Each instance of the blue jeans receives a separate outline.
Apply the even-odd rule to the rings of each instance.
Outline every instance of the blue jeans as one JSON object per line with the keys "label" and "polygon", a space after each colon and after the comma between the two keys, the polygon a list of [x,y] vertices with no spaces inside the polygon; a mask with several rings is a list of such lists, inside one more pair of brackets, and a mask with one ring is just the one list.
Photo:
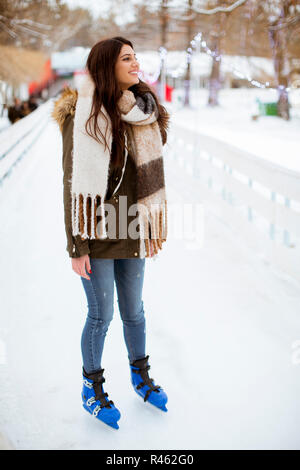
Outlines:
{"label": "blue jeans", "polygon": [[90,258],[92,273],[88,273],[91,280],[80,277],[86,293],[88,312],[81,339],[81,348],[84,368],[87,373],[93,373],[100,369],[105,337],[110,323],[113,317],[114,297],[114,281],[116,282],[117,294],[120,314],[123,324],[123,333],[130,363],[145,356],[145,326],[144,307],[142,297],[142,291],[144,278],[145,258],[114,259]]}

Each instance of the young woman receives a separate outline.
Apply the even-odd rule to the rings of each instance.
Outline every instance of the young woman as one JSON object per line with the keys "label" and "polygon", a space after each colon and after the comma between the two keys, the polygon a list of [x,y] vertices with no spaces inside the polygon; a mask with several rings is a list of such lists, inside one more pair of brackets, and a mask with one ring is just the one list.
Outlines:
{"label": "young woman", "polygon": [[101,361],[106,333],[113,316],[114,286],[116,282],[118,301],[134,390],[146,401],[167,412],[167,395],[161,386],[155,384],[148,374],[149,366],[145,348],[145,319],[142,295],[145,265],[145,258],[156,256],[166,238],[167,230],[167,213],[162,146],[166,143],[169,115],[149,86],[138,78],[139,65],[131,42],[121,37],[116,37],[97,42],[91,50],[86,63],[87,73],[77,91],[67,88],[56,102],[52,115],[59,124],[63,139],[64,200],[67,249],[72,261],[72,268],[80,277],[87,297],[88,311],[81,341],[83,364],[83,380],[82,399],[84,408],[100,420],[117,429],[120,413],[103,389],[104,377]]}

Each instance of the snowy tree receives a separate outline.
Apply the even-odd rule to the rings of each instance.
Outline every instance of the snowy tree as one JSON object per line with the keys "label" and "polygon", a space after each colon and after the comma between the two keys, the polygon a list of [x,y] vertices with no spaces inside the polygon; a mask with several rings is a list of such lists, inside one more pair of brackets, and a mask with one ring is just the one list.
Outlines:
{"label": "snowy tree", "polygon": [[[218,93],[221,86],[221,78],[220,74],[221,70],[222,46],[222,42],[224,39],[226,32],[226,22],[229,14],[223,11],[219,11],[214,14],[214,21],[213,27],[209,36],[210,40],[210,46],[212,61],[211,73],[209,80],[209,89],[208,104],[211,106],[216,106],[219,104],[218,99]],[[213,9],[210,7],[216,7],[219,2],[217,0],[212,2],[208,2],[207,7]]]}
{"label": "snowy tree", "polygon": [[289,81],[290,70],[289,65],[289,40],[291,36],[291,31],[300,24],[300,0],[262,0],[257,6],[257,12],[256,21],[268,29],[270,43],[273,56],[275,73],[278,91],[278,115],[284,119],[288,120],[290,118],[288,94],[287,89]]}
{"label": "snowy tree", "polygon": [[88,46],[91,41],[90,36],[90,32],[93,22],[92,17],[88,10],[81,8],[71,9],[61,0],[46,1],[42,0],[19,1],[15,0],[0,0],[0,44],[21,47],[48,52],[52,50],[62,49],[76,45]]}
{"label": "snowy tree", "polygon": [[[212,65],[209,83],[209,92],[208,105],[213,106],[218,105],[218,92],[221,86],[221,79],[220,75],[222,51],[222,46],[226,33],[226,24],[232,12],[242,5],[246,4],[246,0],[197,0],[187,0],[184,5],[175,0],[169,5],[172,7],[171,18],[186,22],[186,39],[188,44],[187,49],[189,51],[190,43],[195,32],[195,26],[198,19],[202,17],[211,24],[208,36],[212,60]],[[189,106],[190,100],[189,96],[190,92],[190,61],[191,57],[188,52],[187,57],[187,66],[185,80],[185,95],[184,102],[185,106]]]}
{"label": "snowy tree", "polygon": [[[161,47],[166,51],[167,36],[168,20],[169,20],[168,13],[168,0],[161,0],[160,9],[160,23],[161,43]],[[166,72],[165,71],[166,64],[165,63],[165,56],[164,51],[161,54],[161,68],[160,79],[159,96],[162,101],[165,99],[164,92],[165,94],[165,87],[166,81],[165,76]]]}

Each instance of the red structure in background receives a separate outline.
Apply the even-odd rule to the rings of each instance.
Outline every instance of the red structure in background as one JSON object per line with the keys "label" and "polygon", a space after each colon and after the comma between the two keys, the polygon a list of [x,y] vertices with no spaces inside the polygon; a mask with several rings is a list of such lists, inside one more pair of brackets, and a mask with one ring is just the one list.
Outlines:
{"label": "red structure in background", "polygon": [[[174,88],[167,84],[165,84],[165,90],[164,97],[165,101],[170,102],[172,102],[172,93],[174,89]],[[157,79],[156,81],[152,83],[146,82],[153,90],[154,88],[155,93],[158,94],[158,89],[159,83]]]}
{"label": "red structure in background", "polygon": [[172,95],[173,87],[170,86],[166,84],[165,89],[165,98],[167,102],[172,102]]}
{"label": "red structure in background", "polygon": [[40,95],[43,89],[47,88],[48,87],[52,84],[56,77],[56,73],[51,69],[51,61],[49,58],[45,63],[41,75],[37,81],[30,82],[28,86],[28,90],[29,96],[36,95],[34,96]]}

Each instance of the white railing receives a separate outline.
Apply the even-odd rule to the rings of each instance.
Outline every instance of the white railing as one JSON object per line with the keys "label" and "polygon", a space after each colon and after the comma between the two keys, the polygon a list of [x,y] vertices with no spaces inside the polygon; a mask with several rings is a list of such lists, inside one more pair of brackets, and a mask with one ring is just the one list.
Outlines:
{"label": "white railing", "polygon": [[41,105],[35,110],[27,116],[21,119],[14,124],[3,130],[0,135],[0,186],[8,176],[9,177],[14,168],[20,160],[22,160],[28,151],[38,139],[41,133],[45,128],[50,118],[51,100],[50,100]]}
{"label": "white railing", "polygon": [[247,239],[266,261],[274,263],[286,272],[300,281],[300,174],[265,160],[212,137],[200,134],[182,127],[173,125],[169,137],[169,143],[167,150],[168,159],[173,159],[185,172],[186,181],[193,186],[203,203],[216,213],[222,220],[233,228],[242,237]]}

